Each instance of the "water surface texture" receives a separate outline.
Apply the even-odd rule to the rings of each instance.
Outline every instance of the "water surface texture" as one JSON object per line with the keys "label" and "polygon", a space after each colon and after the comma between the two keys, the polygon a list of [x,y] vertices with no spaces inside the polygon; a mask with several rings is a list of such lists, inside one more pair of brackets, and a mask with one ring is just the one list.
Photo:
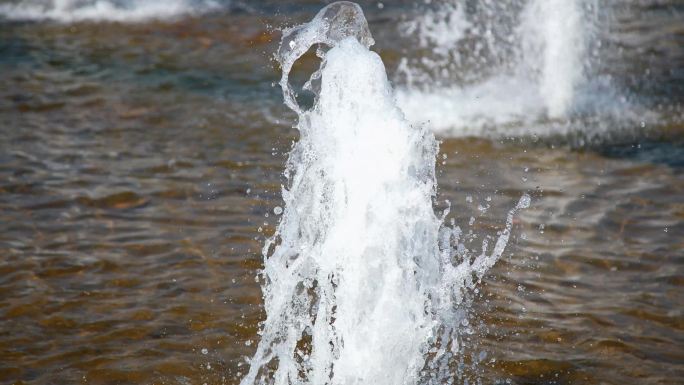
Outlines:
{"label": "water surface texture", "polygon": [[[239,384],[261,337],[257,333],[265,316],[258,270],[263,268],[261,249],[282,216],[285,160],[298,136],[295,114],[285,107],[278,83],[281,72],[272,59],[281,36],[276,28],[310,20],[326,3],[310,1],[171,1],[167,7],[151,0],[49,1],[0,1],[0,384]],[[446,221],[460,226],[473,249],[479,249],[482,239],[503,230],[507,213],[525,192],[531,195],[531,207],[516,214],[507,251],[467,300],[472,304],[459,327],[464,337],[462,364],[451,368],[455,384],[681,384],[684,373],[684,130],[681,105],[684,100],[684,7],[677,1],[548,2],[561,5],[566,18],[554,19],[557,9],[539,1],[361,2],[382,60],[408,118],[434,131],[441,142],[437,159],[437,213],[452,205]],[[311,53],[294,66],[290,82],[299,88],[318,63]],[[583,68],[550,65],[564,57]],[[313,104],[305,91],[296,98],[301,106]]]}

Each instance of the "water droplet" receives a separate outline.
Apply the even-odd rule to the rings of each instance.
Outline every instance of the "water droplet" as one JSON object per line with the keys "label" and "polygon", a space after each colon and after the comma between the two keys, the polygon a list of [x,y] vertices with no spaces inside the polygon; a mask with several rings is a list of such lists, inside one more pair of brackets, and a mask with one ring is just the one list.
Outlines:
{"label": "water droplet", "polygon": [[207,355],[208,354],[208,350],[207,348],[203,348],[201,351],[201,352],[203,355]]}
{"label": "water droplet", "polygon": [[273,210],[274,214],[277,215],[278,215],[282,214],[283,210],[280,206],[276,206]]}

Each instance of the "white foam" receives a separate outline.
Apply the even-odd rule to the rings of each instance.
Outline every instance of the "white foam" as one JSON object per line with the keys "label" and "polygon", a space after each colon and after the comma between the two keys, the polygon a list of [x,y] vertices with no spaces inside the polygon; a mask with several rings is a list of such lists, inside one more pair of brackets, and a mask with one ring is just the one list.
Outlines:
{"label": "white foam", "polygon": [[[241,384],[359,384],[392,385],[445,382],[457,376],[449,367],[461,350],[460,329],[466,315],[463,306],[465,291],[472,289],[503,252],[509,237],[515,210],[530,205],[526,195],[511,213],[492,253],[486,253],[486,240],[481,253],[473,255],[460,244],[460,229],[446,226],[432,208],[436,189],[435,164],[438,145],[432,134],[423,127],[410,125],[397,107],[381,58],[367,48],[373,41],[360,8],[355,3],[339,2],[324,8],[311,23],[286,31],[277,57],[284,69],[281,85],[288,105],[298,113],[300,138],[289,155],[286,172],[290,185],[283,189],[284,210],[275,235],[264,246],[264,307],[267,317],[262,326],[260,343]],[[321,85],[308,87],[318,91],[313,108],[307,111],[297,104],[296,93],[288,83],[288,72],[295,60],[318,42],[332,48],[319,51],[324,63],[314,77]]]}
{"label": "white foam", "polygon": [[216,1],[210,0],[127,0],[123,1],[109,0],[29,0],[18,3],[0,4],[0,15],[10,20],[52,20],[61,22],[100,21],[135,22],[153,19],[170,19],[184,15],[201,13],[216,9],[220,6]]}

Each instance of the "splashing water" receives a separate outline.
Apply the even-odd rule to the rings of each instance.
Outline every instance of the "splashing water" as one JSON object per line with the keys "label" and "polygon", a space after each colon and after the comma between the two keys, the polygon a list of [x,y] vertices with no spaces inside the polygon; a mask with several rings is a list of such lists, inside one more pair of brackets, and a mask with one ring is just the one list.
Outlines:
{"label": "splashing water", "polygon": [[429,52],[428,57],[404,58],[398,67],[398,76],[404,85],[398,91],[398,103],[412,122],[427,122],[435,132],[451,136],[549,135],[570,133],[576,130],[591,130],[598,135],[609,128],[600,123],[657,121],[658,115],[639,107],[607,77],[600,74],[598,53],[602,43],[598,37],[597,25],[607,7],[599,7],[595,0],[518,0],[506,2],[487,0],[475,3],[465,0],[449,0],[404,23],[402,29],[405,35],[416,40],[419,47]]}
{"label": "splashing water", "polygon": [[[426,129],[411,126],[397,107],[381,58],[367,48],[374,43],[360,6],[349,2],[337,2],[326,7],[309,23],[285,31],[277,57],[283,69],[281,83],[287,105],[298,113],[300,138],[289,155],[286,172],[290,187],[283,190],[284,210],[275,235],[264,245],[264,306],[267,317],[261,327],[261,341],[241,384],[401,384],[440,383],[454,376],[449,367],[460,351],[459,328],[464,317],[463,299],[501,255],[507,245],[515,211],[530,205],[526,194],[508,216],[506,225],[489,255],[485,241],[481,254],[474,256],[459,242],[461,229],[443,224],[443,217],[436,216],[432,204],[436,191],[435,166],[438,143]],[[306,110],[297,104],[295,92],[287,81],[292,64],[315,44],[327,46],[318,52],[323,64],[306,85],[318,95],[312,109]]]}
{"label": "splashing water", "polygon": [[167,19],[186,14],[196,14],[219,8],[220,4],[212,0],[168,0],[164,1],[150,0],[29,0],[18,3],[0,4],[0,14],[6,18],[16,20],[53,20],[61,22],[100,21],[136,22],[152,19]]}

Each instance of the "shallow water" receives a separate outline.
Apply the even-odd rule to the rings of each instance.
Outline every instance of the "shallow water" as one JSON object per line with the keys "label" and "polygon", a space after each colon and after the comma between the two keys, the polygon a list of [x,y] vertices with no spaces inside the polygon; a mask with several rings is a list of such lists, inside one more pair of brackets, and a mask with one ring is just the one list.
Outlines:
{"label": "shallow water", "polygon": [[[303,1],[287,7],[274,2],[223,4],[219,11],[167,20],[125,24],[101,22],[74,23],[2,21],[0,32],[0,310],[0,382],[36,384],[235,384],[246,370],[245,358],[253,355],[261,313],[261,290],[255,279],[264,238],[274,231],[284,161],[296,134],[277,87],[279,72],[270,60],[279,36],[266,27],[310,19],[321,4]],[[442,137],[438,166],[439,208],[449,199],[456,222],[482,236],[501,230],[505,214],[525,191],[533,193],[532,206],[517,217],[508,251],[486,278],[473,304],[467,360],[481,362],[465,369],[471,382],[529,384],[677,384],[684,378],[684,242],[684,133],[679,106],[683,98],[682,57],[681,4],[634,2],[617,8],[614,41],[624,49],[606,55],[612,73],[641,103],[664,117],[649,125],[619,122],[621,132],[598,136],[591,146],[579,146],[583,133],[537,138],[522,134],[524,138]],[[410,46],[396,34],[397,21],[421,11],[407,3],[364,3],[379,52],[391,70]],[[585,132],[593,132],[591,119],[581,121]]]}

